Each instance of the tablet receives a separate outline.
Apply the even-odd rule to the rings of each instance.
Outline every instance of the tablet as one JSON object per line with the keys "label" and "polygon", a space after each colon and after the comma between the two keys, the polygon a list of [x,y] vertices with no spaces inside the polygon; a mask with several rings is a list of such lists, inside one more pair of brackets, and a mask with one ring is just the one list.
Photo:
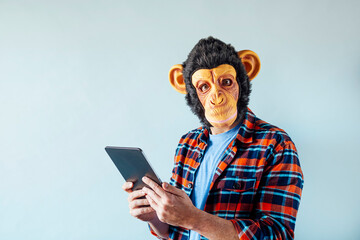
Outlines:
{"label": "tablet", "polygon": [[160,185],[161,185],[161,181],[154,171],[145,157],[143,152],[140,148],[124,147],[118,147],[108,146],[104,148],[123,177],[126,181],[134,183],[133,190],[138,190],[143,188],[146,184],[141,180],[144,175],[148,177]]}

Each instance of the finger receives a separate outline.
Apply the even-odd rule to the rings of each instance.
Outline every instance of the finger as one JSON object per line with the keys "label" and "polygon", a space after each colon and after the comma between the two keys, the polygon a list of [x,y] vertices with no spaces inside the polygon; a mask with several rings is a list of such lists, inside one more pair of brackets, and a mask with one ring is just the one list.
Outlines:
{"label": "finger", "polygon": [[136,199],[130,202],[129,204],[129,208],[132,209],[143,207],[145,206],[146,207],[150,206],[150,205],[149,201],[145,198],[146,199]]}
{"label": "finger", "polygon": [[153,201],[157,203],[161,202],[161,197],[158,195],[151,189],[147,187],[143,187],[142,191],[147,195],[145,196],[150,196]]}
{"label": "finger", "polygon": [[131,192],[128,197],[128,201],[130,202],[134,200],[135,199],[145,196],[145,192],[141,190],[138,190]]}
{"label": "finger", "polygon": [[150,213],[156,211],[151,207],[143,207],[145,208],[140,208],[132,209],[130,210],[130,214],[135,217],[139,217],[144,214]]}
{"label": "finger", "polygon": [[133,183],[131,182],[126,182],[122,185],[122,189],[125,191],[129,193],[132,192]]}
{"label": "finger", "polygon": [[163,189],[167,192],[169,192],[173,194],[178,196],[182,196],[185,192],[184,191],[173,186],[165,182],[163,182],[162,185]]}
{"label": "finger", "polygon": [[161,186],[160,186],[155,182],[149,178],[148,177],[144,177],[143,176],[142,181],[146,184],[157,194],[161,197],[165,197],[166,195],[165,191],[163,190]]}
{"label": "finger", "polygon": [[148,195],[145,196],[149,203],[152,208],[156,211],[158,210],[158,204]]}

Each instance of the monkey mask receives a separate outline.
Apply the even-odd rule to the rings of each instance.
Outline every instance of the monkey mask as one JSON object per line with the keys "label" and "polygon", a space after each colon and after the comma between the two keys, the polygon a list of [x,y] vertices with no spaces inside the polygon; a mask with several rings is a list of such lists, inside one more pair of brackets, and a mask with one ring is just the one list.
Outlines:
{"label": "monkey mask", "polygon": [[249,100],[249,95],[251,91],[250,81],[256,77],[260,69],[260,61],[257,54],[249,50],[245,50],[237,52],[231,45],[226,44],[215,38],[210,37],[206,39],[202,39],[197,43],[188,56],[187,60],[182,64],[174,65],[169,72],[169,80],[173,88],[177,91],[186,95],[186,100],[191,109],[199,118],[202,124],[208,127],[214,127],[218,128],[229,127],[237,120],[242,119],[246,111]]}

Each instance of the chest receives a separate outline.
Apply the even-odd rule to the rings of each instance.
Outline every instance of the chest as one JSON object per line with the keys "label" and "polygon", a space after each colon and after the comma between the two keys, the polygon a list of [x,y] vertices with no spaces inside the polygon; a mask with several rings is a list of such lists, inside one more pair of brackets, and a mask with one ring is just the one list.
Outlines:
{"label": "chest", "polygon": [[[226,191],[238,192],[242,192],[253,189],[255,191],[259,184],[263,171],[266,158],[268,154],[268,148],[257,145],[251,145],[249,146],[240,146],[226,149],[219,159],[210,183],[209,195],[214,194],[220,194]],[[174,169],[173,179],[176,185],[190,195],[194,185],[195,175],[196,172],[200,166],[204,153],[204,149],[199,147],[191,149],[183,149],[178,156],[179,160]]]}

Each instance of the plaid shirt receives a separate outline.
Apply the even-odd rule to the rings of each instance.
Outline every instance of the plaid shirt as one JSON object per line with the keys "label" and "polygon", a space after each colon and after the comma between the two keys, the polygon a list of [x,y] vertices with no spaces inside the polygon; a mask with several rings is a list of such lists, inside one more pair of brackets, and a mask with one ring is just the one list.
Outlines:
{"label": "plaid shirt", "polygon": [[[209,213],[231,221],[238,233],[239,239],[293,239],[296,217],[299,206],[303,184],[303,177],[295,145],[284,131],[259,119],[248,109],[236,138],[230,143],[222,156],[210,185],[209,193],[204,210]],[[170,183],[186,192],[190,197],[193,187],[195,174],[206,149],[209,132],[207,128],[201,127],[187,133],[181,139],[176,150],[174,167]],[[189,230],[181,227],[169,226],[169,239],[180,240],[188,239]]]}

